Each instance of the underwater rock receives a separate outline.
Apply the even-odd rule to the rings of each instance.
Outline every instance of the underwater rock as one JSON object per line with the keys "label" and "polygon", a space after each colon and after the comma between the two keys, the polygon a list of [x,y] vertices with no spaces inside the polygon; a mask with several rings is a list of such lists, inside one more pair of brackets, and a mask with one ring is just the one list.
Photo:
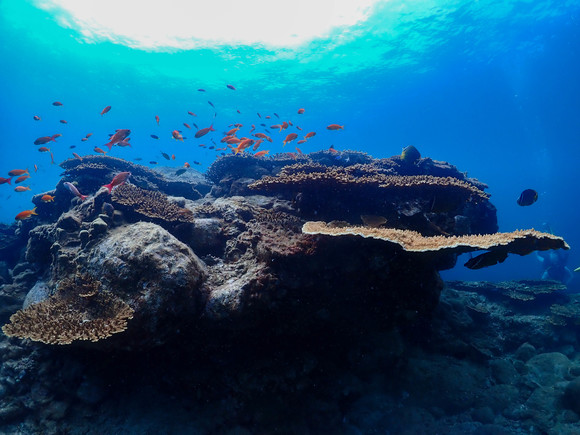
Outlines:
{"label": "underwater rock", "polygon": [[58,219],[57,223],[57,227],[63,229],[67,231],[74,231],[79,229],[83,220],[73,212],[66,212],[61,215]]}
{"label": "underwater rock", "polygon": [[30,306],[41,302],[47,299],[51,296],[52,292],[46,282],[42,281],[37,281],[27,294],[22,307],[26,308]]}
{"label": "underwater rock", "polygon": [[189,248],[161,227],[152,223],[139,222],[128,226],[113,229],[88,253],[87,272],[101,281],[104,286],[131,306],[135,312],[133,319],[129,321],[127,331],[106,341],[114,342],[121,347],[132,348],[162,344],[185,321],[196,319],[201,310],[199,287],[206,274],[205,266]]}
{"label": "underwater rock", "polygon": [[566,385],[563,397],[563,404],[566,408],[570,409],[576,413],[580,415],[580,377],[577,377]]}

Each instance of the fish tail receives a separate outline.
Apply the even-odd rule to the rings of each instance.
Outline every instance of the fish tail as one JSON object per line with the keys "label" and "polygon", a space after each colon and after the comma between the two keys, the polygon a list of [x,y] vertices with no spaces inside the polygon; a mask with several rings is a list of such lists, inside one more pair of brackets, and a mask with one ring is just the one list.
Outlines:
{"label": "fish tail", "polygon": [[102,187],[106,187],[108,190],[109,194],[111,194],[113,186],[111,182],[110,184],[103,185]]}
{"label": "fish tail", "polygon": [[10,177],[7,181],[8,184],[11,185],[13,185],[11,183],[12,177]]}
{"label": "fish tail", "polygon": [[88,199],[88,195],[82,195],[81,193],[80,197],[81,201],[84,201],[87,197]]}
{"label": "fish tail", "polygon": [[38,207],[34,207],[31,212],[31,215],[38,215],[36,212],[36,208]]}
{"label": "fish tail", "polygon": [[112,150],[113,143],[111,142],[108,143],[103,146],[107,146],[110,152],[111,148]]}

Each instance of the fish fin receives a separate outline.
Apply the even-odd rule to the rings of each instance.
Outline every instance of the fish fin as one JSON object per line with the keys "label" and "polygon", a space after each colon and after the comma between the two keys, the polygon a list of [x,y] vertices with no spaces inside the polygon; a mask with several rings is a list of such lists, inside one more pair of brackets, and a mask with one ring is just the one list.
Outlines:
{"label": "fish fin", "polygon": [[111,151],[113,145],[115,145],[111,142],[108,143],[103,146],[107,146],[110,152],[110,149]]}
{"label": "fish fin", "polygon": [[109,194],[111,194],[113,186],[112,187],[112,183],[108,184],[101,186],[104,187],[108,189]]}
{"label": "fish fin", "polygon": [[12,185],[11,181],[13,177],[10,177],[7,181],[8,184],[11,185]]}
{"label": "fish fin", "polygon": [[88,195],[82,195],[81,193],[80,197],[82,202],[83,201],[86,200],[88,197]]}
{"label": "fish fin", "polygon": [[31,215],[38,215],[36,212],[36,208],[38,207],[34,207],[31,212]]}

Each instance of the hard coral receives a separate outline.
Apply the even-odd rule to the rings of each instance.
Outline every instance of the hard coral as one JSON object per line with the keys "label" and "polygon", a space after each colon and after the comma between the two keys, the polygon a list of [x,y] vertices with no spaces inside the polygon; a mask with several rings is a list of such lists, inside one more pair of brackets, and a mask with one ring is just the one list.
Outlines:
{"label": "hard coral", "polygon": [[2,329],[5,334],[10,337],[26,338],[48,344],[57,344],[61,345],[70,344],[76,340],[82,340],[95,342],[109,337],[126,329],[127,323],[133,316],[133,311],[130,306],[109,292],[100,290],[100,283],[86,276],[78,276],[73,279],[62,280],[56,294],[45,300],[21,310],[11,316],[9,324],[5,325]]}
{"label": "hard coral", "polygon": [[[462,253],[480,250],[491,250],[486,255],[492,253],[499,256],[515,253],[521,255],[526,255],[536,250],[561,249],[569,249],[568,244],[561,238],[548,233],[544,233],[533,230],[519,230],[508,233],[499,233],[479,235],[453,236],[436,236],[426,237],[415,231],[386,228],[375,228],[356,226],[335,226],[322,222],[306,222],[302,230],[305,234],[337,236],[357,236],[376,239],[396,244],[408,252],[445,252]],[[493,264],[481,264],[480,267],[485,267]]]}

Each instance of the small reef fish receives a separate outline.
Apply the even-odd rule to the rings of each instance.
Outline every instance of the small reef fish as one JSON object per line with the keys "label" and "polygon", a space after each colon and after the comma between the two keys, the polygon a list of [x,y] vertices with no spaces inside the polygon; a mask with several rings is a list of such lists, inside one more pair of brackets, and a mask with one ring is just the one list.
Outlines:
{"label": "small reef fish", "polygon": [[230,136],[235,135],[235,133],[240,129],[237,127],[232,129],[227,132],[226,131],[226,136]]}
{"label": "small reef fish", "polygon": [[303,144],[307,142],[307,141],[306,139],[302,139],[302,140],[297,141],[297,144]]}
{"label": "small reef fish", "polygon": [[192,123],[193,126],[197,129],[199,129],[198,125],[196,123]]}
{"label": "small reef fish", "polygon": [[254,145],[252,150],[254,151],[258,151],[257,150],[260,146],[264,139],[259,139]]}
{"label": "small reef fish", "polygon": [[92,136],[94,134],[92,133],[88,133],[86,136],[86,138],[88,138]]}
{"label": "small reef fish", "polygon": [[29,173],[29,171],[28,169],[22,170],[24,169],[13,169],[8,172],[8,175],[12,177],[13,176],[18,176]]}
{"label": "small reef fish", "polygon": [[72,153],[75,158],[81,161],[82,161],[82,157],[78,154],[74,152]]}
{"label": "small reef fish", "polygon": [[111,106],[109,106],[111,105],[107,106],[102,110],[100,114],[101,114],[101,116],[107,113],[111,110]]}
{"label": "small reef fish", "polygon": [[160,117],[159,119],[159,116],[156,115],[155,118],[156,121],[159,126]]}
{"label": "small reef fish", "polygon": [[300,114],[304,114],[305,110],[304,108],[299,108],[301,109],[298,109],[297,113]]}
{"label": "small reef fish", "polygon": [[197,161],[194,161],[194,164],[197,165],[201,165],[201,163]]}
{"label": "small reef fish", "polygon": [[34,142],[35,145],[38,145],[45,144],[51,141],[56,142],[55,140],[58,136],[56,135],[52,135],[54,136],[45,136],[37,138]]}
{"label": "small reef fish", "polygon": [[279,118],[279,115],[278,114],[274,112],[273,114],[278,118]]}
{"label": "small reef fish", "polygon": [[190,125],[186,123],[183,123],[183,124],[186,128],[191,129]]}
{"label": "small reef fish", "polygon": [[261,157],[269,153],[269,150],[262,150],[264,151],[260,151],[254,154],[255,157]]}
{"label": "small reef fish", "polygon": [[88,140],[88,138],[84,137],[86,138],[82,138],[81,141],[83,141],[83,142]]}
{"label": "small reef fish", "polygon": [[51,104],[54,106],[61,106],[64,104],[60,103],[62,102],[56,101]]}
{"label": "small reef fish", "polygon": [[55,164],[54,157],[53,153],[51,152],[50,151],[51,160],[51,164]]}
{"label": "small reef fish", "polygon": [[[298,153],[298,154],[303,155],[303,153],[300,148],[296,147],[295,148]],[[299,141],[298,143],[300,143]]]}
{"label": "small reef fish", "polygon": [[137,157],[132,160],[137,161],[141,161],[144,159],[140,157]]}
{"label": "small reef fish", "polygon": [[102,149],[98,147],[96,147],[95,146],[94,151],[101,154],[106,155],[107,152]]}
{"label": "small reef fish", "polygon": [[22,192],[29,191],[32,189],[28,186],[18,186],[13,190],[16,192]]}
{"label": "small reef fish", "polygon": [[332,144],[329,148],[329,152],[333,153],[335,154],[339,152],[339,151],[336,150]]}
{"label": "small reef fish", "polygon": [[197,131],[195,135],[195,138],[199,138],[205,135],[211,131],[215,131],[213,128],[213,124],[209,127],[203,128]]}
{"label": "small reef fish", "polygon": [[34,167],[34,171],[37,172],[38,168],[39,167],[35,164],[32,166]]}
{"label": "small reef fish", "polygon": [[110,194],[114,187],[124,184],[128,178],[129,177],[131,176],[131,172],[121,172],[115,176],[111,182],[111,183],[101,186],[107,188]]}
{"label": "small reef fish", "polygon": [[202,88],[200,88],[199,87],[198,92],[206,92],[206,90]]}
{"label": "small reef fish", "polygon": [[156,135],[152,134],[151,133],[150,137],[157,140],[160,138]]}
{"label": "small reef fish", "polygon": [[187,162],[185,162],[184,165],[185,168],[190,168],[190,164]]}
{"label": "small reef fish", "polygon": [[176,156],[175,158],[175,154],[172,154],[171,156],[172,160],[175,160]]}
{"label": "small reef fish", "polygon": [[227,88],[235,91],[236,89],[233,85],[229,84],[226,85]]}
{"label": "small reef fish", "polygon": [[0,177],[0,185],[6,183],[11,185],[11,183],[12,177],[8,178],[6,178]]}
{"label": "small reef fish", "polygon": [[82,195],[79,191],[76,186],[69,182],[64,182],[63,185],[73,194],[78,197],[83,201],[89,196],[86,195]]}
{"label": "small reef fish", "polygon": [[162,156],[167,160],[170,160],[170,156],[166,153],[165,152],[161,152]]}
{"label": "small reef fish", "polygon": [[68,148],[73,149],[77,148],[76,147],[76,145],[72,145]]}
{"label": "small reef fish", "polygon": [[215,108],[214,104],[210,101],[208,99],[208,104],[214,108],[215,110]]}
{"label": "small reef fish", "polygon": [[360,217],[363,222],[365,226],[372,228],[377,228],[383,225],[388,221],[385,217],[376,215],[360,215]]}
{"label": "small reef fish", "polygon": [[258,111],[257,113],[258,117],[261,118],[263,117],[261,115]]}
{"label": "small reef fish", "polygon": [[59,122],[63,124],[67,124],[69,123],[65,120],[60,120]]}
{"label": "small reef fish", "polygon": [[30,178],[30,175],[28,174],[26,174],[19,177],[15,180],[15,183],[18,184],[24,181],[29,178]]}
{"label": "small reef fish", "polygon": [[194,112],[188,111],[187,113],[192,116],[197,116]]}
{"label": "small reef fish", "polygon": [[237,113],[240,114],[241,114],[241,112],[238,108],[237,110]]}
{"label": "small reef fish", "polygon": [[46,203],[49,202],[54,202],[54,198],[56,197],[46,194],[41,197],[41,200]]}
{"label": "small reef fish", "polygon": [[331,124],[327,126],[328,131],[329,130],[339,130],[344,129],[344,126],[341,126],[337,124]]}
{"label": "small reef fish", "polygon": [[41,120],[40,116],[34,115],[33,118],[35,121],[39,121]]}
{"label": "small reef fish", "polygon": [[56,134],[52,136],[53,138],[54,139],[55,139],[62,136],[62,134]]}
{"label": "small reef fish", "polygon": [[34,209],[30,210],[26,210],[21,212],[16,215],[15,220],[25,220],[30,218],[31,216],[36,215],[37,215],[36,210],[36,206]]}
{"label": "small reef fish", "polygon": [[130,141],[131,138],[125,138],[125,139],[117,144],[120,147],[132,147],[129,141]]}
{"label": "small reef fish", "polygon": [[401,156],[401,160],[402,160],[407,163],[413,163],[417,161],[421,158],[420,152],[412,145],[409,145],[402,150]]}
{"label": "small reef fish", "polygon": [[296,139],[299,136],[295,133],[291,133],[289,134],[288,134],[283,142],[283,146],[284,146],[288,143]]}
{"label": "small reef fish", "polygon": [[50,148],[45,147],[41,147],[37,149],[39,150],[37,151],[42,152],[50,152]]}
{"label": "small reef fish", "polygon": [[179,140],[183,142],[184,140],[183,136],[182,136],[178,130],[174,130],[172,133],[172,137],[177,140]]}
{"label": "small reef fish", "polygon": [[175,173],[176,176],[179,176],[186,172],[187,170],[186,168],[182,168],[178,170]]}
{"label": "small reef fish", "polygon": [[149,163],[155,165],[159,163],[155,161],[150,161]]}
{"label": "small reef fish", "polygon": [[520,195],[520,196],[517,201],[517,204],[521,206],[529,206],[536,202],[538,199],[538,192],[532,189],[525,189]]}
{"label": "small reef fish", "polygon": [[280,131],[285,130],[287,129],[289,125],[288,122],[284,121],[280,127]]}
{"label": "small reef fish", "polygon": [[112,146],[121,142],[129,136],[131,132],[131,130],[127,129],[120,129],[115,131],[117,132],[111,137],[109,142],[104,145],[109,148],[109,152],[111,150]]}

